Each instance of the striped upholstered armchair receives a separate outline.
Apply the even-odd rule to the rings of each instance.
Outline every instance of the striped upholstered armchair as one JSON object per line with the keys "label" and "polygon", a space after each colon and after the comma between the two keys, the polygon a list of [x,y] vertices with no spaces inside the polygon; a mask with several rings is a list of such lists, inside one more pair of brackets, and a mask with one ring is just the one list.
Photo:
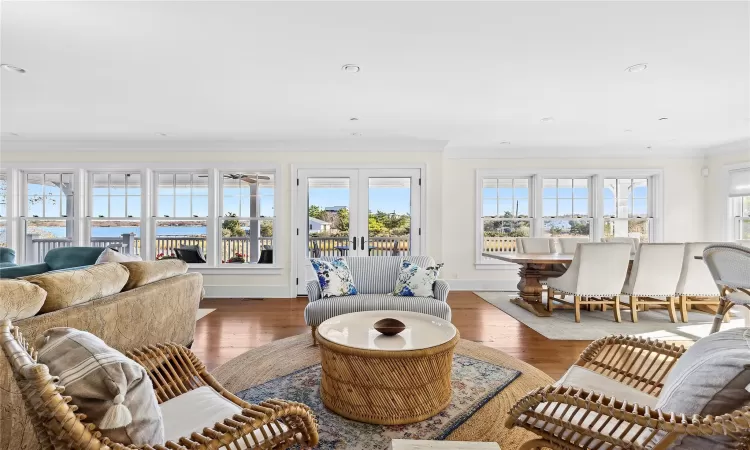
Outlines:
{"label": "striped upholstered armchair", "polygon": [[[350,268],[358,295],[322,298],[320,286],[316,279],[306,283],[309,301],[304,312],[306,324],[311,327],[314,340],[317,326],[327,319],[343,314],[361,311],[390,310],[408,311],[428,314],[451,321],[451,309],[447,303],[449,285],[443,280],[437,280],[434,285],[433,292],[434,297],[406,297],[389,295],[394,290],[400,270],[401,260],[406,260],[422,267],[435,266],[434,259],[428,256],[411,256],[407,257],[390,256],[386,257],[345,257]],[[333,257],[320,258],[331,262]]]}

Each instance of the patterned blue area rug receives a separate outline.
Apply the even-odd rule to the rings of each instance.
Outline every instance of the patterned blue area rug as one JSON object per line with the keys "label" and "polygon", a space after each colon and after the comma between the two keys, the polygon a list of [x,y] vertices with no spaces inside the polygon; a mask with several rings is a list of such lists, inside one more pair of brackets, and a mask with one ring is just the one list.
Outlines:
{"label": "patterned blue area rug", "polygon": [[326,409],[320,398],[321,365],[317,364],[237,393],[239,397],[250,403],[257,403],[269,398],[281,398],[306,404],[312,408],[318,418],[320,439],[320,444],[318,448],[328,450],[356,449],[360,450],[387,450],[392,439],[443,440],[520,375],[520,372],[462,355],[454,355],[452,374],[453,397],[450,405],[443,411],[430,419],[414,424],[394,426],[384,426],[361,423],[343,418]]}

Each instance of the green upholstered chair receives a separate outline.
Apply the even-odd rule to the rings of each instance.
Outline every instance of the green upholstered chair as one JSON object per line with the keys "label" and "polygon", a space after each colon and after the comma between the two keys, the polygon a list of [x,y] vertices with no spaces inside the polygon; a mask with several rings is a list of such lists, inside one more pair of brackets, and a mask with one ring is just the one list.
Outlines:
{"label": "green upholstered chair", "polygon": [[16,254],[14,250],[9,248],[4,247],[0,247],[0,268],[5,267],[9,267],[16,266],[15,259]]}
{"label": "green upholstered chair", "polygon": [[70,269],[85,266],[93,265],[99,256],[105,249],[104,247],[61,247],[49,251],[44,259],[44,263],[0,268],[0,278],[16,278],[43,273],[49,271]]}

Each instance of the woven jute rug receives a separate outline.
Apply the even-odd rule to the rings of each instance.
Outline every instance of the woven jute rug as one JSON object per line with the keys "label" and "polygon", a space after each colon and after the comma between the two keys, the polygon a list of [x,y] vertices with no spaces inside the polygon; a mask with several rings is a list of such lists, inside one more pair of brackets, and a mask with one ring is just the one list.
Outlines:
{"label": "woven jute rug", "polygon": [[[528,392],[538,387],[553,383],[551,378],[539,370],[500,351],[462,339],[456,347],[455,353],[519,371],[521,375],[513,381],[450,434],[445,440],[470,441],[493,441],[499,443],[503,450],[514,450],[528,440],[533,439],[535,435],[520,429],[507,430],[504,426],[504,422],[511,407]],[[213,374],[224,387],[232,392],[239,392],[274,379],[320,363],[319,348],[312,345],[312,340],[309,333],[277,341],[249,351],[214,370]],[[358,448],[354,445],[348,448]]]}

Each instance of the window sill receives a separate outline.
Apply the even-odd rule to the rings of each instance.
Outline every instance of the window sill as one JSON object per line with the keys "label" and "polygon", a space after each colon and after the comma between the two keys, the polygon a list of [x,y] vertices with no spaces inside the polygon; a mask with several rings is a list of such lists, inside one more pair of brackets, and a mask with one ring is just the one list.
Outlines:
{"label": "window sill", "polygon": [[282,274],[284,267],[267,264],[223,264],[219,266],[205,266],[201,264],[189,264],[189,271],[205,274],[222,274],[226,275],[237,274]]}

